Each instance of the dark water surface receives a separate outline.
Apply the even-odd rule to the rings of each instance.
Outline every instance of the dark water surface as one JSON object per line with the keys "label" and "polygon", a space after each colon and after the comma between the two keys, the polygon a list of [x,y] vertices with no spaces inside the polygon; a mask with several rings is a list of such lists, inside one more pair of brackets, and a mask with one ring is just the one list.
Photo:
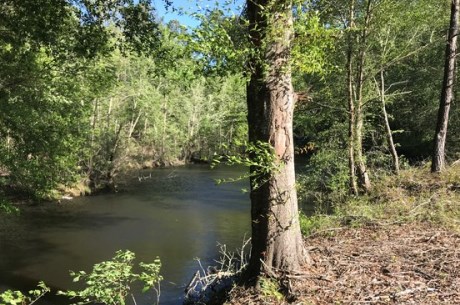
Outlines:
{"label": "dark water surface", "polygon": [[[216,186],[214,179],[240,176],[244,170],[226,167],[211,170],[206,166],[186,166],[172,169],[158,169],[143,172],[142,176],[152,176],[140,182],[135,175],[132,183],[124,192],[72,199],[60,205],[52,204],[30,208],[23,211],[20,217],[0,217],[0,288],[30,289],[40,280],[58,289],[70,289],[75,288],[67,271],[90,270],[95,263],[112,258],[116,250],[128,249],[136,253],[137,261],[151,262],[156,256],[160,257],[163,265],[161,271],[164,279],[161,285],[161,304],[181,304],[184,287],[199,267],[195,258],[200,258],[203,265],[212,265],[218,257],[217,243],[225,243],[230,250],[241,246],[244,236],[249,236],[250,218],[249,196],[240,190],[247,187],[247,181]],[[138,296],[138,305],[152,304],[152,296]]]}

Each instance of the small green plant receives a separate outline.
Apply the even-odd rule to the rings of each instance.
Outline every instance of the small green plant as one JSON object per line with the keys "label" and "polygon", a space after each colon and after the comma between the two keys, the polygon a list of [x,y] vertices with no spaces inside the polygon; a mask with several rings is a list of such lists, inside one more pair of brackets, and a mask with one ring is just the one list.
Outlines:
{"label": "small green plant", "polygon": [[334,227],[339,226],[339,222],[337,217],[332,216],[323,214],[319,214],[310,216],[305,215],[304,213],[300,213],[299,218],[301,231],[303,236],[309,236],[323,230]]}
{"label": "small green plant", "polygon": [[37,289],[31,290],[28,292],[28,296],[19,291],[8,290],[0,294],[0,305],[32,305],[47,293],[50,291],[50,288],[46,286],[44,282],[40,281],[37,286]]}
{"label": "small green plant", "polygon": [[152,289],[156,292],[158,304],[160,293],[160,282],[163,278],[160,274],[161,263],[159,258],[156,258],[153,263],[139,263],[142,270],[140,274],[134,273],[133,270],[135,255],[132,251],[125,251],[119,250],[113,259],[99,263],[94,265],[92,272],[88,274],[84,271],[74,272],[70,272],[74,282],[84,281],[86,286],[83,290],[75,291],[71,290],[65,291],[59,291],[57,295],[63,295],[72,298],[78,298],[82,300],[74,304],[80,305],[91,303],[97,303],[109,305],[126,305],[126,298],[130,295],[136,304],[134,296],[131,292],[131,286],[133,282],[138,281],[143,283],[142,293]]}
{"label": "small green plant", "polygon": [[260,281],[260,288],[261,294],[265,297],[263,298],[274,299],[279,302],[284,298],[282,293],[280,292],[280,288],[278,283],[274,280],[269,278],[261,278]]}

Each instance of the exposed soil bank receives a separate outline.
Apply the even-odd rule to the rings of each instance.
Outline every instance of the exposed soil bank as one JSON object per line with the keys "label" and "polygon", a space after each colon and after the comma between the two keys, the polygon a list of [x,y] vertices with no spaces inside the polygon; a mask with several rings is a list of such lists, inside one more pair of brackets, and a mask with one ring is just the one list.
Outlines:
{"label": "exposed soil bank", "polygon": [[266,289],[258,291],[236,288],[231,292],[230,300],[225,303],[234,305],[269,304],[357,304],[460,304],[460,234],[426,224],[403,224],[405,225],[371,226],[360,228],[341,228],[329,231],[325,234],[310,237],[305,241],[313,263],[296,273],[283,276],[285,283],[290,288],[292,297],[290,302],[280,298]]}

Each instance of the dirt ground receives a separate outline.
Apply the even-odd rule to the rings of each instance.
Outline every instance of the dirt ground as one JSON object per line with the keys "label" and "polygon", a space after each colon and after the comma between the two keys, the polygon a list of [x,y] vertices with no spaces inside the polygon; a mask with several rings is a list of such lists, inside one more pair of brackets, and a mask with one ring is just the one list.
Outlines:
{"label": "dirt ground", "polygon": [[311,264],[296,272],[284,275],[284,283],[290,293],[289,301],[285,298],[281,299],[278,294],[262,289],[257,292],[236,288],[231,292],[231,300],[226,303],[234,305],[245,304],[302,304],[306,305],[345,304],[415,304],[419,305],[440,304],[460,304],[460,234],[427,225],[404,224],[387,226],[370,226],[362,228],[339,228],[308,238],[305,242],[311,258]]}

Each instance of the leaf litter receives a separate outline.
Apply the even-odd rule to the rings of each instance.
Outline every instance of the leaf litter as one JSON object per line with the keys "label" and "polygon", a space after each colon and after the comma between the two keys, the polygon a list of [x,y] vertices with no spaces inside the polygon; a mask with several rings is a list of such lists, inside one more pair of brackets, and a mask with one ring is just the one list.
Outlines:
{"label": "leaf litter", "polygon": [[307,238],[305,243],[310,255],[311,263],[300,270],[286,274],[281,274],[281,286],[287,287],[285,292],[286,298],[281,300],[256,290],[236,287],[230,292],[229,300],[225,304],[239,305],[266,304],[326,305],[333,304],[414,304],[420,305],[443,304],[460,304],[460,234],[428,224],[403,224],[386,226],[378,225],[355,228],[343,228]]}

